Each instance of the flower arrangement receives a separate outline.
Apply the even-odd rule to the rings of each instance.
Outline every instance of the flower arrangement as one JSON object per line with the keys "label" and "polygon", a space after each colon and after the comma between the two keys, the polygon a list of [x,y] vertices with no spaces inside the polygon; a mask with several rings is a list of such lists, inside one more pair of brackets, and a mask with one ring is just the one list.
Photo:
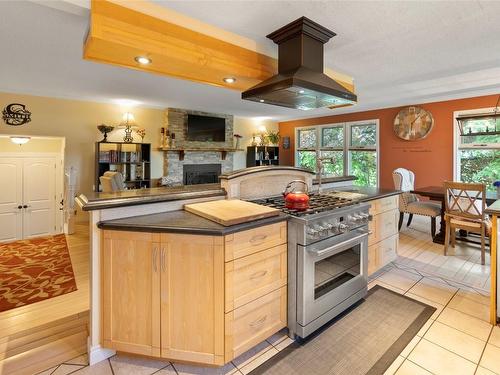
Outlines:
{"label": "flower arrangement", "polygon": [[141,142],[142,142],[146,134],[146,130],[143,128],[141,128],[136,131],[136,132],[141,138]]}

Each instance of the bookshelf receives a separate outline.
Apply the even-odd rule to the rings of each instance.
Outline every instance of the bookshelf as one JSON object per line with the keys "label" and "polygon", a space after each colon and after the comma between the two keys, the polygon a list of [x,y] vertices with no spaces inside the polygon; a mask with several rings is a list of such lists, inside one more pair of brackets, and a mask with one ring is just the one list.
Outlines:
{"label": "bookshelf", "polygon": [[128,189],[132,189],[147,188],[151,187],[151,144],[143,143],[105,142],[96,142],[95,147],[95,191],[101,191],[99,179],[106,171],[114,171],[121,172],[125,179],[125,184]]}
{"label": "bookshelf", "polygon": [[247,161],[246,166],[249,167],[271,165],[279,165],[279,146],[247,146]]}

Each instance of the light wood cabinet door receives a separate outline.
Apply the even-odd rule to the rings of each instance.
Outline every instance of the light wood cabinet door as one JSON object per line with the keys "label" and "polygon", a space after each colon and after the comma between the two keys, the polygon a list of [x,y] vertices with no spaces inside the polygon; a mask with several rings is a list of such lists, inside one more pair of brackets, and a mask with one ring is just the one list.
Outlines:
{"label": "light wood cabinet door", "polygon": [[220,365],[224,364],[224,256],[223,237],[177,234],[161,234],[160,263],[161,267],[161,356],[170,359],[209,364]]}
{"label": "light wood cabinet door", "polygon": [[109,348],[125,352],[151,356],[159,356],[160,352],[160,268],[159,257],[160,253],[159,236],[151,233],[146,233],[115,231],[104,231],[103,237],[102,260],[103,346]]}

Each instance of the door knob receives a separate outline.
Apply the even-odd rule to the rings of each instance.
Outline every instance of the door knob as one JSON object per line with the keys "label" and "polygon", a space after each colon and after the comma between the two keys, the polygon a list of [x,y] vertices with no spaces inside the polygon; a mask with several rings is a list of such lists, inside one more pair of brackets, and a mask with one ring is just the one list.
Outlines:
{"label": "door knob", "polygon": [[29,207],[29,205],[23,205],[22,208],[26,208],[25,209]]}
{"label": "door knob", "polygon": [[24,207],[22,205],[18,205],[17,207],[18,209],[22,209]]}

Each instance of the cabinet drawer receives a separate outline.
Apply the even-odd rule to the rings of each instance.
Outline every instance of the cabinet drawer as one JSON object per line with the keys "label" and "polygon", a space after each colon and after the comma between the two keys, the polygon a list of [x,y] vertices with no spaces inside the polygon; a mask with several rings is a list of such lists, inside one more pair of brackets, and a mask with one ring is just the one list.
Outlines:
{"label": "cabinet drawer", "polygon": [[377,227],[376,232],[377,230],[378,241],[383,240],[398,233],[398,221],[399,213],[396,209],[391,211],[388,211],[377,215]]}
{"label": "cabinet drawer", "polygon": [[287,288],[285,286],[235,310],[225,315],[225,329],[226,333],[225,348],[225,362],[229,361],[261,342],[287,325],[286,315],[287,313]]}
{"label": "cabinet drawer", "polygon": [[286,244],[287,240],[287,224],[286,221],[269,225],[253,229],[232,234],[225,237],[225,260],[226,262],[246,256],[282,244]]}
{"label": "cabinet drawer", "polygon": [[396,196],[392,196],[375,200],[370,202],[371,205],[370,210],[370,214],[373,215],[377,215],[384,212],[396,209],[398,209],[398,195],[394,195]]}
{"label": "cabinet drawer", "polygon": [[380,268],[395,260],[397,256],[398,235],[396,234],[380,242],[378,249],[378,258],[379,268]]}
{"label": "cabinet drawer", "polygon": [[284,244],[226,263],[225,270],[226,277],[225,280],[225,307],[226,313],[230,311],[254,300],[287,284],[287,246]]}

